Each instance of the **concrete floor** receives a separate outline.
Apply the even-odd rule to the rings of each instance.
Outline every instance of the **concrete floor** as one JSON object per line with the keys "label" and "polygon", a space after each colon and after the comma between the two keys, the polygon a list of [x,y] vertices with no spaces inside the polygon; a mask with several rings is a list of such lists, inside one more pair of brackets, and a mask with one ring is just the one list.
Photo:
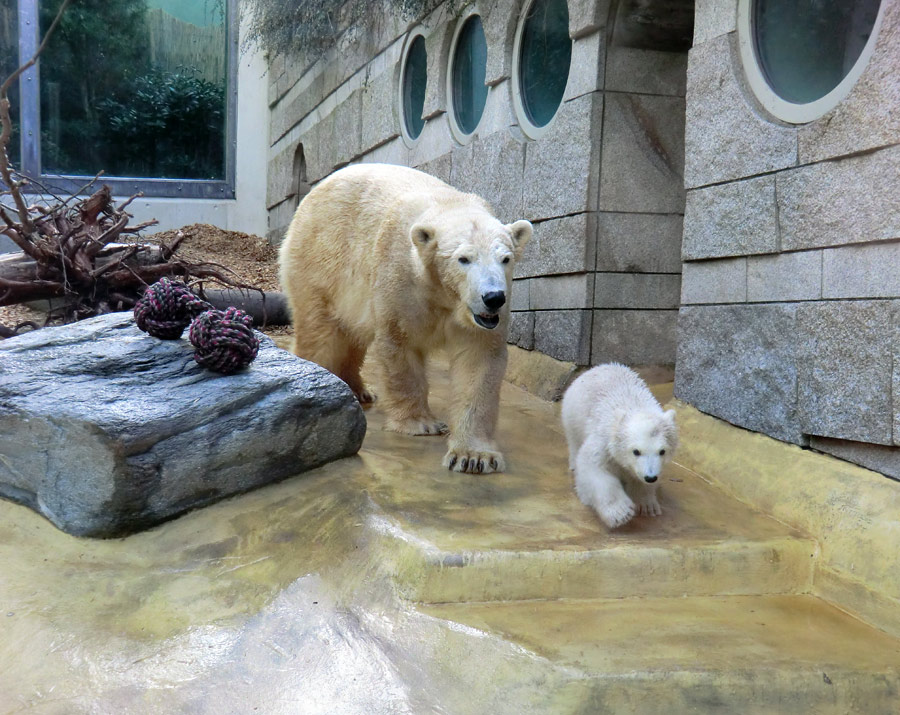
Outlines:
{"label": "concrete floor", "polygon": [[[663,477],[662,518],[641,518],[611,534],[573,494],[557,407],[507,383],[503,391],[499,440],[507,455],[508,473],[484,476],[453,475],[440,467],[444,439],[407,437],[382,431],[378,407],[368,411],[369,431],[360,455],[194,513],[121,541],[88,541],[67,536],[24,507],[0,501],[0,713],[494,713],[827,712],[894,713],[900,711],[900,642],[809,595],[817,542],[730,498],[681,465],[672,463]],[[447,387],[442,370],[435,371],[435,407],[439,415]]]}

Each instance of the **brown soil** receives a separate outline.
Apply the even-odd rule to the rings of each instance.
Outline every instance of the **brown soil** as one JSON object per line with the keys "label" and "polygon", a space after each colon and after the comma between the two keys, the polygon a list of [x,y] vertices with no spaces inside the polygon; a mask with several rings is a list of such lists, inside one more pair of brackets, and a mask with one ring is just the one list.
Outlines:
{"label": "brown soil", "polygon": [[[256,235],[224,230],[208,224],[193,224],[180,229],[167,231],[142,237],[141,241],[172,243],[180,232],[186,236],[178,251],[178,255],[188,261],[215,263],[227,269],[235,280],[268,291],[279,291],[280,287],[277,274],[277,250],[266,239]],[[25,305],[0,307],[0,324],[11,327],[24,321],[33,321],[43,326],[46,314]],[[271,327],[264,331],[269,334],[280,335],[290,331],[285,327]]]}

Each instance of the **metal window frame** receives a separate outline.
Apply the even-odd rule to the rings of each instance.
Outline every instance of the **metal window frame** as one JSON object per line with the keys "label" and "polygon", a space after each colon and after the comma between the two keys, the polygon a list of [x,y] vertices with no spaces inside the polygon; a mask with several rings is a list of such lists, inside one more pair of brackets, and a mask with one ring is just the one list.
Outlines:
{"label": "metal window frame", "polygon": [[[140,177],[103,176],[97,182],[111,186],[114,195],[122,196],[142,193],[146,197],[200,199],[235,199],[238,71],[239,49],[238,0],[225,0],[226,14],[226,83],[225,180],[163,179]],[[63,193],[75,193],[94,177],[88,176],[45,174],[41,171],[39,62],[20,76],[21,174],[35,178],[41,184]],[[20,64],[27,62],[35,53],[40,43],[39,0],[18,0],[19,55]]]}

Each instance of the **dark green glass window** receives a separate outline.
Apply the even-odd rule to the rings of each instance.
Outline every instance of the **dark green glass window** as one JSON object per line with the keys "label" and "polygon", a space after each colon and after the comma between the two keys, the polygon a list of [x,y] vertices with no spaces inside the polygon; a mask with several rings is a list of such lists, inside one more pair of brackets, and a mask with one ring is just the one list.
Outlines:
{"label": "dark green glass window", "polygon": [[[100,169],[113,176],[216,180],[225,178],[225,140],[227,43],[225,3],[217,0],[81,0],[69,7],[40,59],[41,166],[43,173],[92,176]],[[47,28],[62,0],[40,0],[41,28]]]}
{"label": "dark green glass window", "polygon": [[836,88],[849,73],[860,56],[872,32],[879,10],[880,0],[755,0],[752,11],[752,22],[756,53],[762,72],[773,91],[783,99],[796,104],[806,104],[820,99]]}
{"label": "dark green glass window", "polygon": [[416,139],[420,134],[424,126],[423,112],[427,77],[427,56],[424,37],[418,34],[411,44],[407,53],[403,75],[402,100],[404,122],[407,133],[411,139]]}
{"label": "dark green glass window", "polygon": [[523,105],[529,120],[537,127],[545,126],[553,117],[563,97],[569,73],[572,45],[569,36],[569,15],[566,0],[536,0],[529,9],[522,31],[519,62],[519,86]]}
{"label": "dark green glass window", "polygon": [[474,15],[467,19],[458,36],[452,64],[452,101],[455,120],[461,131],[466,134],[474,133],[485,107],[488,89],[485,84],[487,51],[487,45],[480,16]]}

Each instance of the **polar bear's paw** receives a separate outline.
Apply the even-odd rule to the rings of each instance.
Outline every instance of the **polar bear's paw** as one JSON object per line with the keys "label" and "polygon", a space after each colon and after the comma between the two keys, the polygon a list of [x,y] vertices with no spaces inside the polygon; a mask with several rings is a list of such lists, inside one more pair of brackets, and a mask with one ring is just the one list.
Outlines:
{"label": "polar bear's paw", "polygon": [[445,423],[432,418],[411,418],[402,420],[389,420],[385,425],[386,430],[393,431],[408,435],[421,436],[441,435],[448,433],[448,428]]}
{"label": "polar bear's paw", "polygon": [[497,472],[505,471],[505,461],[502,454],[496,451],[468,449],[464,447],[455,448],[451,447],[443,458],[443,465],[452,471],[473,474],[483,474]]}
{"label": "polar bear's paw", "polygon": [[637,509],[638,507],[638,513],[642,516],[656,517],[662,514],[662,509],[655,494],[649,494],[638,500]]}
{"label": "polar bear's paw", "polygon": [[362,388],[360,392],[356,395],[358,400],[361,405],[368,405],[372,404],[376,402],[377,398],[376,394],[367,388]]}
{"label": "polar bear's paw", "polygon": [[602,506],[598,509],[598,513],[601,519],[611,530],[627,523],[635,516],[636,508],[634,503],[629,498],[625,498]]}

